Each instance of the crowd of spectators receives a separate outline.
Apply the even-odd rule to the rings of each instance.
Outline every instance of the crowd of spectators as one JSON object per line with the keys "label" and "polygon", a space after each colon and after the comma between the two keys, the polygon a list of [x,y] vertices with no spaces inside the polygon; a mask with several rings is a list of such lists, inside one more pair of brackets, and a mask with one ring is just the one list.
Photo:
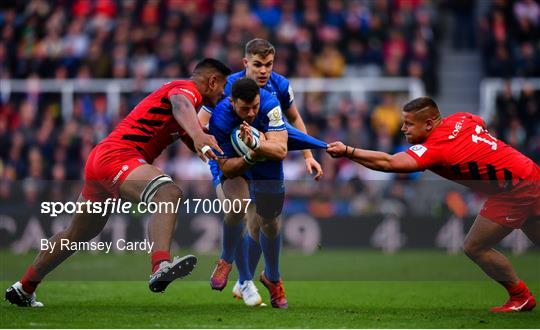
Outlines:
{"label": "crowd of spectators", "polygon": [[354,68],[372,65],[376,68],[372,74],[392,76],[416,76],[431,82],[429,86],[436,85],[436,9],[431,1],[423,0],[324,1],[312,0],[285,1],[281,0],[234,1],[224,0],[154,0],[144,1],[124,0],[120,1],[108,0],[32,0],[16,2],[18,7],[5,9],[0,17],[2,36],[0,44],[1,77],[25,78],[34,75],[44,78],[86,77],[101,78],[151,77],[175,78],[188,76],[194,63],[203,56],[222,59],[235,70],[240,70],[244,44],[255,36],[273,41],[277,49],[276,70],[285,76],[306,77],[338,77],[354,73]]}
{"label": "crowd of spectators", "polygon": [[[489,77],[508,78],[525,78],[540,77],[540,3],[535,0],[493,0],[487,9],[487,13],[479,18],[480,40],[485,75]],[[503,89],[498,95],[496,101],[496,113],[493,124],[494,133],[508,143],[532,158],[538,162],[540,158],[540,95],[538,91],[538,87],[528,82],[517,84],[513,89],[511,81],[506,80]]]}
{"label": "crowd of spectators", "polygon": [[540,6],[537,0],[492,0],[486,14],[481,17],[479,27],[479,32],[485,75],[491,77],[500,77],[504,78],[519,77],[540,77]]}
{"label": "crowd of spectators", "polygon": [[[236,71],[242,69],[243,46],[254,37],[269,39],[276,47],[277,53],[274,70],[288,77],[343,77],[360,75],[417,77],[423,80],[430,95],[437,94],[437,75],[439,27],[439,9],[434,1],[424,0],[298,0],[294,1],[274,0],[243,1],[177,0],[122,1],[104,0],[31,0],[0,5],[0,78],[55,78],[134,78],[140,81],[151,78],[175,79],[188,76],[195,62],[203,57],[218,57]],[[81,180],[85,161],[92,147],[107,135],[122,118],[146,95],[142,92],[122,95],[117,117],[112,116],[104,94],[76,93],[72,115],[68,119],[62,116],[60,95],[33,90],[24,94],[0,93],[0,197],[9,195],[11,183],[24,181],[30,191],[39,190],[39,181],[58,182]],[[350,144],[390,152],[402,151],[406,145],[399,131],[399,104],[406,102],[406,95],[391,93],[370,94],[366,101],[347,96],[336,98],[323,93],[308,93],[303,96],[301,113],[311,134],[327,141],[341,140]],[[366,180],[387,180],[395,175],[370,171],[347,161],[330,159],[324,152],[315,153],[325,169],[324,179],[315,189],[291,188],[291,194],[303,195],[307,191],[317,191],[324,205],[324,196],[331,195],[336,181],[348,182],[338,194],[345,196],[376,193],[361,183]],[[156,160],[156,165],[184,182],[184,187],[196,194],[211,194],[211,184],[201,185],[200,181],[209,179],[209,170],[179,142],[171,147]],[[510,22],[507,11],[497,14],[502,1],[495,1],[489,17],[481,28],[489,27],[481,48],[507,46],[523,50],[522,44],[511,43]],[[498,128],[505,138],[524,146],[540,144],[527,116],[538,116],[532,106],[526,112],[512,117],[522,123],[520,128],[510,130],[503,124],[512,122],[500,117]],[[290,181],[307,178],[301,153],[291,152],[286,160],[285,175]],[[388,194],[406,190],[394,186],[388,188]],[[540,43],[526,40],[535,53]],[[516,4],[531,5],[528,0],[519,0]],[[303,185],[314,185],[312,181],[302,179]],[[398,176],[405,183],[412,176]],[[509,66],[496,64],[495,68],[504,69]],[[358,199],[356,205],[370,205]],[[453,8],[459,16],[461,6]]]}
{"label": "crowd of spectators", "polygon": [[[371,1],[289,1],[165,0],[135,1],[90,0],[58,1],[32,0],[24,2],[16,2],[14,7],[4,4],[0,17],[0,77],[29,79],[44,78],[135,78],[141,81],[150,78],[174,79],[187,76],[196,61],[203,57],[215,57],[224,61],[235,70],[240,70],[244,44],[254,37],[266,38],[276,45],[277,54],[274,70],[286,76],[303,77],[338,77],[354,75],[359,71],[376,76],[412,76],[424,79],[428,86],[436,87],[436,9],[430,1],[381,0]],[[103,94],[76,93],[73,112],[70,118],[61,117],[61,95],[36,91],[23,94],[0,95],[0,170],[3,184],[0,193],[9,193],[7,182],[24,179],[61,181],[82,179],[84,162],[94,144],[102,140],[145,94],[141,92],[122,96],[118,118],[113,117]],[[343,97],[332,110],[323,93],[306,94],[302,112],[311,134],[329,141],[337,140],[393,152],[402,142],[398,131],[399,113],[397,94],[374,95],[364,102]],[[209,171],[179,143],[169,149],[156,161],[159,166],[183,181],[209,179]],[[370,175],[338,162],[332,162],[323,154],[317,154],[327,169],[325,180],[330,184],[335,177],[347,178]],[[291,153],[286,175],[290,179],[299,179],[306,176],[301,153]]]}

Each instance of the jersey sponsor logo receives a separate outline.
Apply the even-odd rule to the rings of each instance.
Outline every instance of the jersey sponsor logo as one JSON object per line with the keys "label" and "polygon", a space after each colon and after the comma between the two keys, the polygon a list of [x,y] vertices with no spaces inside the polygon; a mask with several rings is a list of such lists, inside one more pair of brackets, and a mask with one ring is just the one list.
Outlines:
{"label": "jersey sponsor logo", "polygon": [[121,169],[119,171],[115,176],[112,181],[112,184],[115,184],[123,173],[127,171],[129,168],[129,166],[127,165],[123,165]]}
{"label": "jersey sponsor logo", "polygon": [[269,126],[271,127],[275,127],[279,126],[284,125],[282,114],[280,106],[277,106],[270,111],[269,111],[267,115],[269,119]]}
{"label": "jersey sponsor logo", "polygon": [[454,129],[450,135],[449,134],[448,139],[452,139],[456,138],[460,131],[463,125],[464,119],[461,120],[463,121],[457,122],[456,123]]}
{"label": "jersey sponsor logo", "polygon": [[192,96],[194,100],[195,103],[199,103],[198,102],[197,98],[193,92],[187,89],[183,88],[179,88],[179,90],[184,92]]}
{"label": "jersey sponsor logo", "polygon": [[519,220],[519,218],[512,218],[507,216],[506,215],[505,220],[510,222]]}
{"label": "jersey sponsor logo", "polygon": [[427,150],[427,148],[425,146],[418,144],[417,145],[411,146],[409,149],[413,152],[419,157],[421,157]]}

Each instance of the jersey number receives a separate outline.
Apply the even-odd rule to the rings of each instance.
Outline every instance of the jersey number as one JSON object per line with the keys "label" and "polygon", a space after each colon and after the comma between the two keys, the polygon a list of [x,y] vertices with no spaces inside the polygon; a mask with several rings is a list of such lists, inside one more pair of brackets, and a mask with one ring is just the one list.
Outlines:
{"label": "jersey number", "polygon": [[[473,142],[476,143],[482,142],[487,144],[490,145],[492,150],[497,150],[497,139],[492,136],[485,130],[479,125],[477,125],[475,129],[475,134],[472,134],[471,137]],[[482,137],[476,134],[481,134],[482,133],[486,133],[486,134],[490,139]]]}

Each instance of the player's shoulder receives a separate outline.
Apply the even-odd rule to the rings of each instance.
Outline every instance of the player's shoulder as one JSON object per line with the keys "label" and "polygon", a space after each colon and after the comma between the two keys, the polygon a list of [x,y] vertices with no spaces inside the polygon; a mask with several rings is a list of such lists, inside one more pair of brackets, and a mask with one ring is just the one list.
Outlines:
{"label": "player's shoulder", "polygon": [[196,88],[196,87],[195,83],[191,80],[187,79],[177,79],[179,80],[174,80],[166,82],[161,86],[171,88],[182,86],[187,87],[191,87]]}
{"label": "player's shoulder", "polygon": [[263,111],[269,111],[276,107],[277,106],[279,106],[279,100],[270,92],[263,89],[260,89],[260,110]]}
{"label": "player's shoulder", "polygon": [[288,88],[290,83],[289,82],[288,78],[278,73],[274,72],[272,72],[269,81],[281,91],[286,91]]}
{"label": "player's shoulder", "polygon": [[234,83],[234,81],[243,77],[245,77],[246,73],[245,70],[241,70],[243,71],[239,71],[232,74],[227,77],[227,82],[230,84]]}
{"label": "player's shoulder", "polygon": [[186,80],[176,80],[170,81],[164,84],[163,84],[161,88],[167,90],[168,92],[172,92],[177,91],[181,93],[185,93],[195,98],[202,99],[195,83],[191,80],[184,79]]}

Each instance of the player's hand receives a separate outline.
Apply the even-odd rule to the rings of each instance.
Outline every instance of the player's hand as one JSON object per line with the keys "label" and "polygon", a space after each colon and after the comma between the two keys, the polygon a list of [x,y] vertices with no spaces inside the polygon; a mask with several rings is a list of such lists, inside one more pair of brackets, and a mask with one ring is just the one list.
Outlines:
{"label": "player's hand", "polygon": [[222,154],[224,153],[219,146],[214,136],[205,133],[202,131],[196,134],[193,138],[193,142],[198,155],[201,159],[206,162],[208,158],[209,159],[217,160],[218,158],[212,149],[217,151]]}
{"label": "player's hand", "polygon": [[240,133],[240,138],[248,147],[253,148],[254,146],[254,139],[253,135],[252,128],[246,121],[243,121],[240,127],[241,132]]}
{"label": "player's hand", "polygon": [[331,157],[336,158],[342,157],[345,156],[346,149],[346,145],[339,141],[337,141],[329,144],[326,150],[326,151]]}
{"label": "player's hand", "polygon": [[310,175],[312,175],[314,171],[315,173],[314,180],[319,181],[323,174],[322,166],[312,157],[308,157],[306,158],[305,159],[305,163],[307,171]]}

